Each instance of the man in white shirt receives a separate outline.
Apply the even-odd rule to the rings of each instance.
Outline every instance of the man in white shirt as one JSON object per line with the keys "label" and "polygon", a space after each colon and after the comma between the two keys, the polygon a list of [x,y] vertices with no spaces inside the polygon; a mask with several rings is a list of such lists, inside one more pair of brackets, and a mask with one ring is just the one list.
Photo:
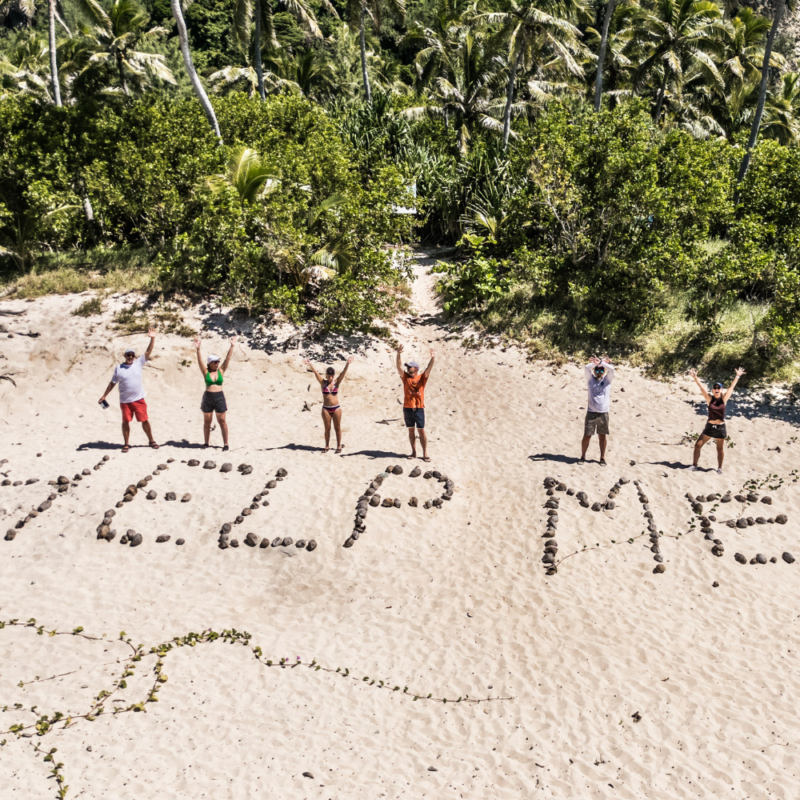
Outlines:
{"label": "man in white shirt", "polygon": [[122,413],[122,429],[124,440],[123,453],[127,453],[129,449],[130,423],[134,416],[142,425],[143,430],[147,436],[151,448],[159,450],[159,445],[154,441],[148,415],[142,376],[142,371],[153,350],[156,333],[155,328],[150,328],[148,332],[150,342],[145,353],[137,359],[135,349],[129,347],[124,354],[125,361],[116,367],[110,383],[98,403],[103,404],[115,385],[119,385],[120,404]]}
{"label": "man in white shirt", "polygon": [[610,390],[616,369],[605,358],[601,361],[593,355],[585,369],[588,388],[588,402],[585,420],[584,434],[581,445],[581,456],[578,463],[583,465],[591,438],[594,434],[598,433],[600,452],[600,464],[605,466],[606,462],[604,458],[609,430],[609,414]]}

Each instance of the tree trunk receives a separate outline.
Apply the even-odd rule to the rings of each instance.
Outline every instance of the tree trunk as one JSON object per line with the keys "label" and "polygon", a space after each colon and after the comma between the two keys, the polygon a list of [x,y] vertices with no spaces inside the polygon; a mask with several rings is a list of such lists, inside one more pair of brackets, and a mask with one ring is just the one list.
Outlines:
{"label": "tree trunk", "polygon": [[365,14],[366,12],[364,4],[365,0],[362,0],[360,16],[360,50],[362,69],[362,75],[364,84],[366,101],[368,105],[372,104],[371,92],[367,68],[365,37]]}
{"label": "tree trunk", "polygon": [[611,19],[615,10],[616,0],[608,0],[605,16],[603,23],[598,59],[598,64],[595,82],[594,108],[595,112],[599,112],[601,107],[603,73],[608,37],[608,33]]}
{"label": "tree trunk", "polygon": [[261,0],[255,0],[254,10],[255,20],[255,29],[254,52],[253,57],[257,77],[258,91],[262,101],[265,100],[265,92],[263,76],[263,70],[261,54],[262,34]]}
{"label": "tree trunk", "polygon": [[503,136],[502,145],[504,151],[507,147],[510,133],[510,127],[511,109],[513,102],[514,89],[517,71],[522,55],[522,47],[520,47],[513,59],[511,64],[507,88],[507,98],[504,112],[503,129]]}
{"label": "tree trunk", "polygon": [[123,61],[121,54],[117,51],[116,57],[118,70],[122,89],[125,95],[128,96],[130,95],[126,79],[124,74]]}
{"label": "tree trunk", "polygon": [[50,67],[54,101],[56,106],[61,107],[62,105],[58,72],[55,32],[55,24],[56,0],[49,0],[48,4],[49,18],[48,22],[49,32]]}
{"label": "tree trunk", "polygon": [[222,139],[219,127],[214,110],[202,85],[193,64],[189,46],[187,31],[179,0],[171,0],[171,5],[178,32],[180,47],[187,73],[194,90],[212,128],[218,139]]}
{"label": "tree trunk", "polygon": [[657,125],[660,119],[663,102],[665,94],[665,91],[668,75],[665,64],[664,72],[664,76],[659,91],[654,120]]}
{"label": "tree trunk", "polygon": [[748,143],[737,177],[737,182],[741,182],[748,171],[752,153],[757,141],[764,109],[770,65],[770,59],[775,37],[785,9],[785,0],[778,0],[772,25],[766,43],[762,67],[762,74],[756,113],[754,118]]}

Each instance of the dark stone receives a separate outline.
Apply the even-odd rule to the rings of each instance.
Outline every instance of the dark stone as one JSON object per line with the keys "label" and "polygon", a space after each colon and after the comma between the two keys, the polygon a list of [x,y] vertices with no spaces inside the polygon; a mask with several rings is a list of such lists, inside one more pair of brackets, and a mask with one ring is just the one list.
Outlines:
{"label": "dark stone", "polygon": [[172,463],[176,460],[173,458],[168,458],[167,461],[168,465],[170,463]]}
{"label": "dark stone", "polygon": [[276,547],[281,545],[283,541],[283,537],[275,537],[272,542],[271,545],[272,547]]}
{"label": "dark stone", "polygon": [[654,568],[653,573],[658,574],[664,573],[666,571],[666,567],[662,564],[656,564],[658,565]]}
{"label": "dark stone", "polygon": [[293,540],[292,537],[286,537],[285,536],[282,542],[282,546],[287,547],[291,546],[293,544]]}
{"label": "dark stone", "polygon": [[737,494],[736,496],[735,494],[735,500],[736,498],[737,502],[743,503],[747,500],[746,496],[745,496],[741,494]]}
{"label": "dark stone", "polygon": [[409,501],[409,506],[414,507],[418,507],[418,499],[415,497],[411,497]]}
{"label": "dark stone", "polygon": [[432,477],[437,479],[441,477],[441,473],[438,471],[435,470],[431,472]]}
{"label": "dark stone", "polygon": [[767,523],[769,524],[773,524],[775,522],[774,518],[771,517],[767,519]]}
{"label": "dark stone", "polygon": [[114,530],[109,530],[105,537],[107,542],[111,542],[115,537],[116,535],[116,531]]}
{"label": "dark stone", "polygon": [[387,497],[382,500],[381,505],[383,507],[392,507],[393,505],[393,499]]}
{"label": "dark stone", "polygon": [[565,483],[561,482],[560,482],[555,487],[557,491],[566,491],[567,487]]}
{"label": "dark stone", "polygon": [[748,526],[752,526],[755,525],[755,519],[752,517],[747,517],[746,520]]}
{"label": "dark stone", "polygon": [[707,503],[711,503],[713,502],[717,499],[717,495],[714,495],[710,494],[705,498]]}
{"label": "dark stone", "polygon": [[38,506],[38,511],[41,512],[45,511],[51,507],[52,505],[52,501],[48,499]]}
{"label": "dark stone", "polygon": [[131,502],[134,498],[134,496],[130,494],[125,494],[122,502],[125,503]]}
{"label": "dark stone", "polygon": [[365,491],[363,496],[367,498],[367,499],[372,496],[375,492],[375,491],[370,485]]}
{"label": "dark stone", "polygon": [[559,505],[559,501],[555,499],[551,499],[546,502],[544,507],[550,509],[558,509]]}
{"label": "dark stone", "polygon": [[424,473],[423,478],[425,479],[429,479],[433,477],[431,472],[429,471],[428,471]]}
{"label": "dark stone", "polygon": [[747,520],[744,518],[738,518],[735,523],[736,527],[742,529],[747,527]]}
{"label": "dark stone", "polygon": [[714,588],[718,588],[720,584],[716,581],[715,580],[712,584],[713,589]]}
{"label": "dark stone", "polygon": [[356,514],[357,517],[362,519],[366,517],[367,513],[367,509],[365,508],[358,508]]}
{"label": "dark stone", "polygon": [[399,498],[395,498],[393,502],[394,507],[396,508],[400,508],[401,506],[401,501]]}
{"label": "dark stone", "polygon": [[35,483],[39,481],[39,479],[37,478],[30,478],[25,481],[25,485],[30,485]]}
{"label": "dark stone", "polygon": [[580,505],[585,508],[588,508],[590,504],[589,505],[588,499],[582,498],[580,501]]}
{"label": "dark stone", "polygon": [[316,549],[317,545],[316,541],[313,539],[311,539],[306,546],[306,550],[310,552]]}
{"label": "dark stone", "polygon": [[723,503],[728,503],[732,501],[732,499],[730,493],[726,493],[721,499],[722,504]]}
{"label": "dark stone", "polygon": [[171,537],[169,536],[171,535],[164,534],[157,536],[156,541],[158,543],[164,543],[169,541]]}
{"label": "dark stone", "polygon": [[247,475],[251,474],[253,471],[253,467],[248,465],[239,471],[243,475]]}
{"label": "dark stone", "polygon": [[770,563],[777,563],[777,558],[773,556],[769,559]]}
{"label": "dark stone", "polygon": [[276,477],[279,478],[283,478],[287,476],[288,474],[287,470],[284,468],[279,468],[276,472]]}
{"label": "dark stone", "polygon": [[393,474],[398,475],[399,475],[403,474],[403,470],[402,466],[398,465],[395,465],[392,470]]}
{"label": "dark stone", "polygon": [[766,524],[767,520],[763,517],[757,517],[755,520],[756,524]]}
{"label": "dark stone", "polygon": [[656,554],[654,557],[654,561],[661,563],[663,562],[663,556],[659,554]]}
{"label": "dark stone", "polygon": [[251,503],[250,508],[251,511],[255,510],[259,507],[259,503],[254,501],[255,502]]}
{"label": "dark stone", "polygon": [[167,492],[164,498],[168,501],[173,501],[177,499],[177,496],[175,492]]}
{"label": "dark stone", "polygon": [[543,535],[543,538],[550,538],[555,537],[556,533],[555,529],[551,529],[549,527]]}
{"label": "dark stone", "polygon": [[187,493],[182,496],[181,501],[181,502],[185,503],[190,501],[191,499],[191,494]]}
{"label": "dark stone", "polygon": [[110,531],[109,527],[105,525],[99,525],[97,531],[97,540],[105,540],[107,535]]}
{"label": "dark stone", "polygon": [[749,565],[755,565],[757,562],[755,557],[751,559],[749,563],[751,564]]}
{"label": "dark stone", "polygon": [[782,525],[787,523],[788,519],[788,517],[784,514],[780,514],[775,517],[775,522]]}
{"label": "dark stone", "polygon": [[702,504],[699,503],[695,503],[692,507],[693,512],[698,515],[701,515],[703,512],[703,508]]}
{"label": "dark stone", "polygon": [[225,534],[229,534],[231,532],[232,528],[231,524],[229,523],[224,523],[221,528],[221,532]]}
{"label": "dark stone", "polygon": [[788,552],[784,552],[782,555],[782,560],[788,564],[791,564],[795,562],[795,558],[792,554]]}
{"label": "dark stone", "polygon": [[230,546],[234,548],[238,548],[239,547],[239,543],[237,539],[232,539],[230,543]]}
{"label": "dark stone", "polygon": [[715,545],[712,549],[711,551],[714,556],[721,557],[724,553],[724,547],[723,547],[719,545]]}
{"label": "dark stone", "polygon": [[660,550],[657,544],[653,544],[650,549],[652,553],[656,554],[660,554]]}
{"label": "dark stone", "polygon": [[168,468],[167,464],[159,464],[158,467],[158,469],[163,471],[168,470]]}
{"label": "dark stone", "polygon": [[343,546],[344,548],[348,548],[352,547],[354,543],[354,538],[350,537],[344,542]]}
{"label": "dark stone", "polygon": [[237,516],[234,521],[235,524],[240,524],[244,521],[244,517],[242,516]]}
{"label": "dark stone", "polygon": [[417,477],[422,474],[422,470],[418,467],[416,467],[409,473],[409,477],[413,478]]}
{"label": "dark stone", "polygon": [[307,771],[302,773],[302,776],[310,779],[314,779],[314,778],[313,774]]}
{"label": "dark stone", "polygon": [[[640,494],[639,498],[641,503],[646,505],[649,501],[649,499],[644,494]],[[698,513],[702,513],[702,506],[701,509]]]}
{"label": "dark stone", "polygon": [[103,462],[107,462],[110,458],[110,456],[106,455],[104,455],[102,459]]}
{"label": "dark stone", "polygon": [[593,511],[600,511],[602,507],[600,503],[599,502],[595,502],[591,507]]}
{"label": "dark stone", "polygon": [[758,553],[755,558],[758,564],[765,564],[767,563],[767,559],[765,555]]}
{"label": "dark stone", "polygon": [[220,471],[222,473],[227,473],[231,471],[232,471],[233,467],[232,463],[228,462],[226,462],[221,466]]}
{"label": "dark stone", "polygon": [[606,511],[607,510],[613,510],[615,507],[615,502],[612,500],[607,500],[605,504]]}
{"label": "dark stone", "polygon": [[545,553],[542,559],[542,562],[546,564],[553,564],[555,560],[554,554],[550,553]]}
{"label": "dark stone", "polygon": [[57,484],[60,485],[65,485],[69,484],[69,479],[65,476],[61,475],[57,480]]}
{"label": "dark stone", "polygon": [[425,501],[424,505],[423,503],[423,508],[425,509],[429,509],[433,506],[432,505],[431,501]]}
{"label": "dark stone", "polygon": [[567,491],[567,495],[569,496],[573,496],[575,494],[575,490],[571,488],[570,487]]}
{"label": "dark stone", "polygon": [[186,541],[182,538],[178,538],[175,543],[177,544],[175,545],[182,546],[185,542]]}
{"label": "dark stone", "polygon": [[244,517],[250,516],[252,513],[252,509],[248,507],[249,508],[244,508],[241,512],[241,516]]}
{"label": "dark stone", "polygon": [[762,498],[761,497],[761,502],[765,504],[770,505],[772,504],[772,499],[770,496],[766,496]]}
{"label": "dark stone", "polygon": [[120,544],[125,545],[129,544],[129,538],[127,534],[123,534],[121,538],[120,539]]}
{"label": "dark stone", "polygon": [[228,542],[227,537],[221,537],[218,544],[220,550],[221,549],[226,549],[230,546]]}
{"label": "dark stone", "polygon": [[191,459],[187,462],[189,467],[194,467],[199,466],[200,462],[196,459]]}
{"label": "dark stone", "polygon": [[651,511],[645,511],[643,514],[644,518],[649,519],[647,520],[653,519],[653,515]]}
{"label": "dark stone", "polygon": [[12,481],[9,479],[7,478],[2,481],[2,486],[8,486],[12,484]]}
{"label": "dark stone", "polygon": [[214,461],[208,460],[203,464],[203,468],[206,469],[214,469],[216,468],[216,464]]}
{"label": "dark stone", "polygon": [[295,543],[296,548],[300,549],[304,548],[306,544],[305,540],[301,539]]}
{"label": "dark stone", "polygon": [[133,547],[139,546],[143,540],[142,534],[138,533],[133,534],[135,535],[129,537],[130,546]]}
{"label": "dark stone", "polygon": [[244,543],[250,547],[255,547],[259,544],[259,540],[255,533],[251,532],[245,536]]}
{"label": "dark stone", "polygon": [[267,500],[265,500],[260,504],[264,507],[269,506],[269,501]]}
{"label": "dark stone", "polygon": [[261,550],[262,549],[268,548],[270,545],[270,540],[266,537],[264,537],[261,541],[259,546]]}
{"label": "dark stone", "polygon": [[740,553],[735,553],[734,557],[737,562],[741,564],[745,564],[747,563],[747,559],[744,555]]}
{"label": "dark stone", "polygon": [[758,502],[758,497],[756,494],[751,492],[747,494],[747,500],[752,503]]}
{"label": "dark stone", "polygon": [[442,506],[442,502],[441,498],[437,498],[431,501],[431,502],[434,507],[439,508]]}
{"label": "dark stone", "polygon": [[82,475],[85,476],[87,476],[91,474],[91,472],[88,468],[84,468],[82,471]]}
{"label": "dark stone", "polygon": [[554,489],[550,488],[548,490],[547,488],[546,495],[549,496],[553,496],[555,492],[554,493]]}
{"label": "dark stone", "polygon": [[18,520],[15,526],[17,529],[21,529],[25,525],[25,521],[23,520]]}
{"label": "dark stone", "polygon": [[722,541],[718,539],[715,539],[713,540],[714,544],[721,546],[723,545],[723,543]]}
{"label": "dark stone", "polygon": [[271,480],[266,483],[266,488],[268,489],[272,489],[276,488],[277,484],[277,480]]}

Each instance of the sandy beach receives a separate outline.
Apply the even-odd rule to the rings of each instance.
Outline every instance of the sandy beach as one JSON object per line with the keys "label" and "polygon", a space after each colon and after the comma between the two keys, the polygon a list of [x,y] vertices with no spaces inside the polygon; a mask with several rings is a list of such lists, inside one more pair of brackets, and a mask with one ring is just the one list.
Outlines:
{"label": "sandy beach", "polygon": [[[321,394],[301,358],[320,359],[323,346],[282,348],[290,331],[244,332],[225,379],[232,450],[222,453],[219,429],[203,451],[200,400],[204,388],[190,339],[160,335],[144,376],[157,453],[134,422],[131,451],[123,455],[116,393],[105,411],[97,403],[127,345],[145,351],[147,337],[114,335],[110,314],[135,298],[114,296],[102,318],[70,315],[89,295],[0,302],[0,376],[0,434],[0,555],[0,620],[36,621],[0,629],[0,781],[2,800],[58,797],[44,754],[55,747],[69,798],[264,798],[373,800],[377,798],[798,798],[800,549],[800,416],[791,404],[730,401],[725,471],[718,476],[712,444],[703,449],[700,472],[690,472],[692,447],[681,440],[703,428],[706,405],[688,376],[660,383],[621,363],[613,387],[608,467],[599,466],[596,442],[585,465],[577,464],[587,397],[582,365],[531,364],[517,348],[467,347],[439,315],[425,258],[416,267],[411,314],[392,328],[406,355],[426,364],[433,346],[437,359],[425,395],[431,464],[409,460],[400,382],[387,344],[343,337],[323,344],[326,353],[355,356],[341,395],[345,452],[322,454]],[[223,311],[193,309],[184,321],[203,332],[204,350],[222,351],[226,334],[240,326]],[[377,475],[399,465],[377,491],[401,501],[400,508],[369,507],[364,533],[348,548],[357,500]],[[247,632],[252,638],[178,645],[173,639],[209,630]],[[437,508],[421,507],[445,491],[437,478],[409,477],[415,465],[451,479],[454,493]],[[39,737],[35,727],[6,733],[58,712],[76,719]],[[98,541],[97,528],[112,508],[115,539]],[[546,575],[545,545],[557,540],[557,573]],[[550,499],[557,499],[557,536],[545,537]],[[227,522],[240,546],[220,550],[217,538]],[[121,672],[140,643],[145,653],[119,688]],[[114,714],[146,700],[156,680],[159,702]],[[614,508],[592,511],[616,485]],[[142,534],[140,546],[120,545],[127,530]],[[118,508],[128,485],[151,481]],[[52,503],[18,529],[14,526],[53,495]],[[104,702],[104,712],[92,720],[77,718]],[[177,646],[159,656],[149,650],[171,640]],[[281,468],[287,476],[256,501]],[[647,527],[659,531],[657,563]],[[246,546],[248,532],[270,546]],[[728,520],[764,520],[729,528]],[[316,550],[294,546],[314,539]]]}

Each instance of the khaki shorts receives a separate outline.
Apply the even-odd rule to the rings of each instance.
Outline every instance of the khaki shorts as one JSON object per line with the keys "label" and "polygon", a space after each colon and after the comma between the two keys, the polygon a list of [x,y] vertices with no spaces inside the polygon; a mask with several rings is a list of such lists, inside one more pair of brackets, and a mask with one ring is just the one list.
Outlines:
{"label": "khaki shorts", "polygon": [[585,420],[584,436],[591,436],[596,434],[605,435],[609,434],[609,412],[587,412]]}

